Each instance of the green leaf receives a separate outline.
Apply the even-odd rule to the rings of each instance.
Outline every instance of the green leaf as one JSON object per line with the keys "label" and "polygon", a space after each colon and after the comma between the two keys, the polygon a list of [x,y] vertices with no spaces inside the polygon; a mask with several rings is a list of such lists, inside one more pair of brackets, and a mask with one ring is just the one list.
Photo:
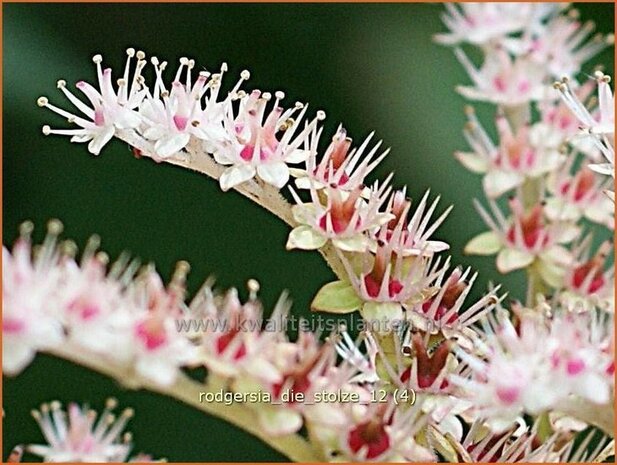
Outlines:
{"label": "green leaf", "polygon": [[311,310],[332,313],[343,314],[352,312],[358,309],[361,305],[362,301],[357,295],[351,284],[346,281],[335,281],[326,284],[318,291],[311,304]]}

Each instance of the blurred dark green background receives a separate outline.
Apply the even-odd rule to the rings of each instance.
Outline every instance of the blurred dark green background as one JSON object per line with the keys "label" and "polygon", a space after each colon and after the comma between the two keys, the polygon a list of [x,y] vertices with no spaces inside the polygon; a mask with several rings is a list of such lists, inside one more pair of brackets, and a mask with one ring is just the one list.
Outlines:
{"label": "blurred dark green background", "polygon": [[[243,286],[249,277],[260,279],[263,300],[270,307],[283,289],[288,289],[295,302],[293,312],[306,315],[313,293],[333,276],[317,253],[284,252],[288,227],[235,193],[222,194],[216,183],[197,174],[146,160],[135,160],[123,143],[113,141],[98,158],[90,155],[84,145],[70,144],[67,137],[43,137],[40,126],[62,127],[62,120],[35,105],[40,94],[62,107],[71,108],[56,87],[56,79],[63,78],[70,84],[95,78],[91,55],[98,53],[119,72],[129,45],[170,61],[168,75],[175,72],[175,61],[181,56],[194,57],[199,67],[217,69],[223,60],[230,64],[230,82],[246,67],[253,73],[247,87],[286,91],[289,105],[299,99],[327,112],[326,142],[341,120],[357,142],[374,129],[392,151],[377,173],[382,176],[394,170],[396,185],[408,184],[408,193],[415,199],[428,188],[442,195],[442,209],[453,203],[456,207],[436,237],[449,240],[454,261],[480,270],[476,296],[495,275],[493,259],[462,257],[461,250],[468,239],[484,229],[470,202],[480,194],[480,179],[462,169],[451,155],[455,149],[468,149],[461,133],[464,100],[453,91],[456,84],[469,82],[450,50],[432,43],[431,35],[444,29],[438,17],[441,5],[388,4],[374,5],[197,4],[91,5],[81,4],[4,4],[3,231],[5,245],[13,242],[19,223],[29,218],[38,226],[37,239],[41,239],[47,219],[58,217],[67,225],[65,235],[82,244],[94,231],[103,237],[103,247],[113,257],[126,249],[146,261],[153,260],[166,278],[179,258],[192,263],[190,287],[193,292],[205,277],[215,273],[221,286]],[[173,461],[276,461],[284,458],[241,431],[166,398],[143,392],[126,392],[107,378],[42,355],[16,379],[4,379],[4,458],[14,444],[39,442],[43,439],[28,411],[47,400],[88,402],[98,409],[110,394],[119,398],[122,406],[135,406],[136,414],[129,427],[134,433],[136,448]],[[602,33],[613,30],[614,8],[612,4],[581,5],[582,18],[596,20]],[[522,277],[514,275],[501,279],[514,296],[521,296]],[[612,48],[593,62],[604,62],[611,74],[613,69]]]}

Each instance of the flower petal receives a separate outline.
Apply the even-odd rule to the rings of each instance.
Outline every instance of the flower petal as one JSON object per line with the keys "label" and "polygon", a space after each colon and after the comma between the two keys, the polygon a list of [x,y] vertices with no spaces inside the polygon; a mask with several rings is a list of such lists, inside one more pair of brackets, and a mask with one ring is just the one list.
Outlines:
{"label": "flower petal", "polygon": [[285,158],[285,163],[300,163],[306,160],[311,155],[311,151],[309,150],[296,149],[287,154]]}
{"label": "flower petal", "polygon": [[290,176],[288,166],[283,162],[275,162],[271,163],[261,164],[257,166],[257,175],[265,182],[281,189],[288,181]]}
{"label": "flower petal", "polygon": [[457,160],[466,168],[470,171],[476,173],[485,173],[488,168],[488,164],[486,160],[482,157],[474,153],[460,152],[456,152],[454,155]]}
{"label": "flower petal", "polygon": [[286,246],[287,250],[297,248],[305,250],[314,250],[320,248],[327,242],[327,238],[316,231],[311,227],[307,225],[302,225],[295,228],[290,232]]}
{"label": "flower petal", "polygon": [[114,127],[115,126],[111,125],[106,127],[93,138],[90,142],[88,146],[89,152],[95,155],[99,155],[100,151],[104,145],[108,143],[114,135],[115,131]]}
{"label": "flower petal", "polygon": [[497,257],[497,269],[502,273],[506,273],[526,267],[532,263],[534,259],[534,255],[527,252],[524,252],[517,249],[504,248],[499,253]]}
{"label": "flower petal", "polygon": [[223,191],[226,191],[244,182],[249,180],[255,176],[255,169],[252,165],[237,165],[226,169],[221,176],[219,180],[220,186]]}
{"label": "flower petal", "polygon": [[500,196],[523,182],[524,176],[518,173],[499,170],[490,170],[483,179],[483,187],[488,197],[495,198]]}
{"label": "flower petal", "polygon": [[156,154],[162,158],[167,158],[173,155],[185,147],[188,143],[190,139],[190,134],[186,133],[182,133],[180,134],[174,134],[170,136],[160,139],[156,142],[154,147]]}
{"label": "flower petal", "polygon": [[352,252],[362,252],[366,251],[371,241],[363,234],[359,234],[352,237],[339,239],[333,239],[333,245],[343,251]]}

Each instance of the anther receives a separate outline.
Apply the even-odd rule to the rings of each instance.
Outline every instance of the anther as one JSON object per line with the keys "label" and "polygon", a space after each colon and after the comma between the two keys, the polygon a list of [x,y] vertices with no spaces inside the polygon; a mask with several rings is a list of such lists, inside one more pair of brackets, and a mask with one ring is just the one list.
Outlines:
{"label": "anther", "polygon": [[75,242],[71,240],[65,240],[67,241],[63,241],[60,245],[60,250],[62,254],[66,257],[75,257],[77,253],[78,248]]}
{"label": "anther", "polygon": [[51,129],[49,125],[44,125],[42,128],[42,133],[47,136],[48,135],[51,133]]}
{"label": "anther", "polygon": [[105,266],[109,263],[109,255],[105,252],[101,251],[96,254],[96,260],[101,264]]}
{"label": "anther", "polygon": [[37,105],[40,107],[45,107],[47,104],[48,106],[48,100],[46,97],[42,96],[37,99]]}
{"label": "anther", "polygon": [[92,61],[97,64],[101,63],[103,58],[102,59],[102,55],[98,54],[97,54],[93,56]]}
{"label": "anther", "polygon": [[150,60],[151,62],[151,64],[155,65],[153,66],[157,66],[159,65],[159,61],[157,57],[156,56],[152,56]]}
{"label": "anther", "polygon": [[228,71],[228,66],[226,62],[223,62],[221,65],[221,72],[225,72]]}
{"label": "anther", "polygon": [[269,92],[264,92],[261,97],[265,100],[268,101],[271,99],[271,93]]}
{"label": "anther", "polygon": [[47,226],[47,230],[48,234],[55,236],[56,236],[62,233],[63,229],[63,225],[61,221],[57,219],[52,219],[48,222]]}
{"label": "anther", "polygon": [[280,100],[285,98],[285,93],[282,91],[276,91],[275,93],[275,97]]}
{"label": "anther", "polygon": [[139,60],[143,60],[146,56],[146,54],[142,51],[137,51],[136,54],[137,59]]}
{"label": "anther", "polygon": [[185,279],[187,275],[190,271],[190,265],[187,261],[183,260],[181,260],[177,262],[176,267],[174,273],[174,280],[181,280]]}
{"label": "anther", "polygon": [[106,408],[111,410],[116,408],[118,404],[118,402],[116,398],[111,397],[106,400],[106,405],[105,403]]}
{"label": "anther", "polygon": [[66,85],[66,81],[62,79],[61,79],[57,81],[57,88],[64,88]]}
{"label": "anther", "polygon": [[317,119],[320,120],[320,121],[325,119],[326,118],[326,114],[323,110],[319,110],[318,112],[317,110]]}
{"label": "anther", "polygon": [[19,233],[21,237],[29,237],[32,232],[34,228],[34,226],[33,222],[28,220],[29,221],[24,221],[19,227]]}
{"label": "anther", "polygon": [[252,278],[247,281],[247,289],[249,290],[250,298],[251,300],[255,300],[260,289],[260,286],[259,282],[255,279]]}
{"label": "anther", "polygon": [[122,412],[122,416],[126,418],[130,418],[134,416],[134,410],[131,408],[127,408]]}
{"label": "anther", "polygon": [[179,60],[180,64],[183,65],[188,65],[189,61],[190,60],[186,57],[181,57]]}
{"label": "anther", "polygon": [[128,48],[126,51],[127,55],[132,58],[133,57],[135,56],[135,49],[133,48]]}

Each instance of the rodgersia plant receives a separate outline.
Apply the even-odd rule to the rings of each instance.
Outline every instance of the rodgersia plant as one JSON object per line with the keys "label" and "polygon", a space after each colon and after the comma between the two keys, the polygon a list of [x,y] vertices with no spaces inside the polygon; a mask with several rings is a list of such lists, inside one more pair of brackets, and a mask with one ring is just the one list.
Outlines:
{"label": "rodgersia plant", "polygon": [[[285,329],[293,311],[284,293],[267,319],[258,297],[259,283],[248,281],[249,298],[242,303],[236,290],[218,290],[209,279],[189,301],[186,295],[187,262],[179,262],[169,284],[153,269],[123,255],[112,264],[94,235],[80,255],[74,242],[60,240],[61,222],[50,220],[45,241],[36,247],[31,240],[33,224],[25,222],[12,249],[3,248],[3,370],[15,377],[42,351],[108,375],[130,389],[146,389],[168,395],[246,430],[295,461],[602,461],[614,454],[614,411],[613,252],[611,243],[594,241],[593,234],[602,229],[613,232],[614,100],[608,76],[595,69],[592,79],[583,78],[587,60],[612,42],[612,36],[590,36],[592,29],[563,4],[448,4],[443,19],[449,31],[435,38],[452,47],[472,82],[457,89],[465,98],[495,104],[495,118],[482,123],[469,106],[464,134],[470,149],[454,154],[464,167],[480,175],[485,198],[475,204],[488,229],[470,240],[465,249],[470,254],[495,255],[498,273],[526,270],[529,291],[519,303],[494,285],[475,303],[468,296],[478,277],[470,268],[452,265],[437,229],[450,213],[431,192],[414,201],[388,177],[379,181],[368,178],[388,153],[371,135],[356,145],[341,125],[322,148],[324,112],[304,103],[287,103],[284,93],[247,89],[248,71],[228,79],[225,63],[217,73],[196,70],[195,61],[182,57],[174,74],[166,62],[129,48],[124,72],[118,76],[95,55],[97,83],[77,82],[83,100],[60,79],[58,88],[75,109],[66,111],[42,96],[37,103],[66,118],[72,128],[43,127],[43,134],[66,135],[96,156],[114,136],[131,145],[134,155],[199,171],[218,181],[222,191],[236,190],[290,225],[287,249],[319,250],[337,277],[316,292],[311,310],[339,314],[359,311],[365,327],[356,340],[341,326],[323,337],[301,329],[296,340],[290,340]],[[131,436],[122,433],[132,411],[113,417],[114,399],[100,416],[88,408],[52,402],[33,412],[48,445],[18,445],[8,460],[19,461],[24,450],[50,461],[153,461],[148,455],[131,455]],[[475,65],[461,46],[477,47],[481,61]],[[186,371],[204,366],[206,379],[194,380]],[[223,79],[235,81],[228,93],[221,92]],[[154,68],[154,83],[145,79],[147,66]]]}

